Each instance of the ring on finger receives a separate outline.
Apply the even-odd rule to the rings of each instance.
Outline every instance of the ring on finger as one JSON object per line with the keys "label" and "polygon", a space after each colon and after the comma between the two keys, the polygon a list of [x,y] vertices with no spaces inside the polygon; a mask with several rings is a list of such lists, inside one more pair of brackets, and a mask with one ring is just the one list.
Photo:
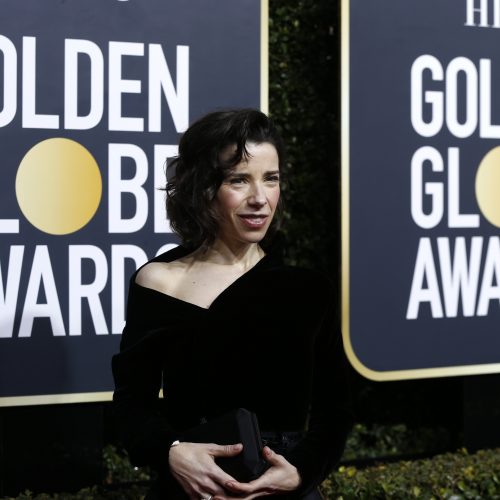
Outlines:
{"label": "ring on finger", "polygon": [[209,494],[210,495],[204,496],[202,496],[200,500],[212,500],[213,496]]}

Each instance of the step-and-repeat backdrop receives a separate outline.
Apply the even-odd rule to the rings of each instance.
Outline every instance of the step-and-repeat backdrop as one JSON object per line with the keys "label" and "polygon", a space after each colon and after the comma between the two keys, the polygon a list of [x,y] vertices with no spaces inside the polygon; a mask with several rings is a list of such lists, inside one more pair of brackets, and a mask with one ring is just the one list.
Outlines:
{"label": "step-and-repeat backdrop", "polygon": [[500,50],[500,0],[344,0],[343,5],[342,77],[343,81],[343,161],[343,333],[350,360],[363,375],[380,380],[500,372]]}
{"label": "step-and-repeat backdrop", "polygon": [[167,159],[176,155],[179,136],[193,120],[210,111],[231,107],[266,108],[267,76],[267,3],[253,0],[188,0],[65,0],[2,0],[0,12],[0,406],[11,405],[110,399],[112,387],[110,358],[118,349],[122,329],[129,277],[138,265],[177,242],[165,217],[164,200],[165,168]]}

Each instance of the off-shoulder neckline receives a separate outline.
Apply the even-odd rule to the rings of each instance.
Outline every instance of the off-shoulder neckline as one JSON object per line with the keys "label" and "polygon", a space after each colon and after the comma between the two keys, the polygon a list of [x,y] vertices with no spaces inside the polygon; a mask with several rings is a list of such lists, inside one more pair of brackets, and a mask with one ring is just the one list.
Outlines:
{"label": "off-shoulder neckline", "polygon": [[[245,278],[249,275],[264,262],[268,260],[268,254],[265,254],[262,258],[257,261],[254,265],[237,278],[219,293],[209,305],[208,307],[201,306],[193,302],[182,299],[170,294],[165,293],[159,290],[142,285],[136,282],[136,276],[139,269],[137,271],[133,276],[133,284],[140,289],[146,291],[159,295],[168,300],[172,300],[178,303],[192,307],[198,310],[207,312],[211,310],[216,303],[231,289],[236,286]],[[176,255],[173,259],[168,260],[162,259],[154,259],[150,262],[171,262],[181,257]],[[167,256],[165,254],[159,257]],[[171,252],[170,250],[167,254]],[[178,249],[176,248],[172,250]]]}

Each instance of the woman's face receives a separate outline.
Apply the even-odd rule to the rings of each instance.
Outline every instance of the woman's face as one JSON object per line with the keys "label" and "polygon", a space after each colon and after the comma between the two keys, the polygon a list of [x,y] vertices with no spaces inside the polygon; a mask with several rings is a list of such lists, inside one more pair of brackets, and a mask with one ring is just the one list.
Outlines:
{"label": "woman's face", "polygon": [[[215,202],[220,218],[218,237],[225,241],[238,241],[242,243],[255,243],[263,239],[275,213],[280,194],[279,173],[279,159],[275,147],[269,143],[247,143],[246,148],[249,154],[248,158],[243,160],[230,172],[221,185],[216,195]],[[230,154],[233,152],[228,150],[226,154]]]}

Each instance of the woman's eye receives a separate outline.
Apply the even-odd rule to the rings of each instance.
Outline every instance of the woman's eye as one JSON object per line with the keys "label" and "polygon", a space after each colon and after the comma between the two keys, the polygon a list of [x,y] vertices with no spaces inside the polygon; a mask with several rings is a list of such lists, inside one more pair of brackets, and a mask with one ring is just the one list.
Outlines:
{"label": "woman's eye", "polygon": [[230,178],[229,181],[230,184],[239,184],[244,182],[245,180],[244,178],[234,177],[232,178]]}
{"label": "woman's eye", "polygon": [[268,182],[279,182],[279,180],[280,180],[278,175],[274,175],[269,177],[266,179]]}

